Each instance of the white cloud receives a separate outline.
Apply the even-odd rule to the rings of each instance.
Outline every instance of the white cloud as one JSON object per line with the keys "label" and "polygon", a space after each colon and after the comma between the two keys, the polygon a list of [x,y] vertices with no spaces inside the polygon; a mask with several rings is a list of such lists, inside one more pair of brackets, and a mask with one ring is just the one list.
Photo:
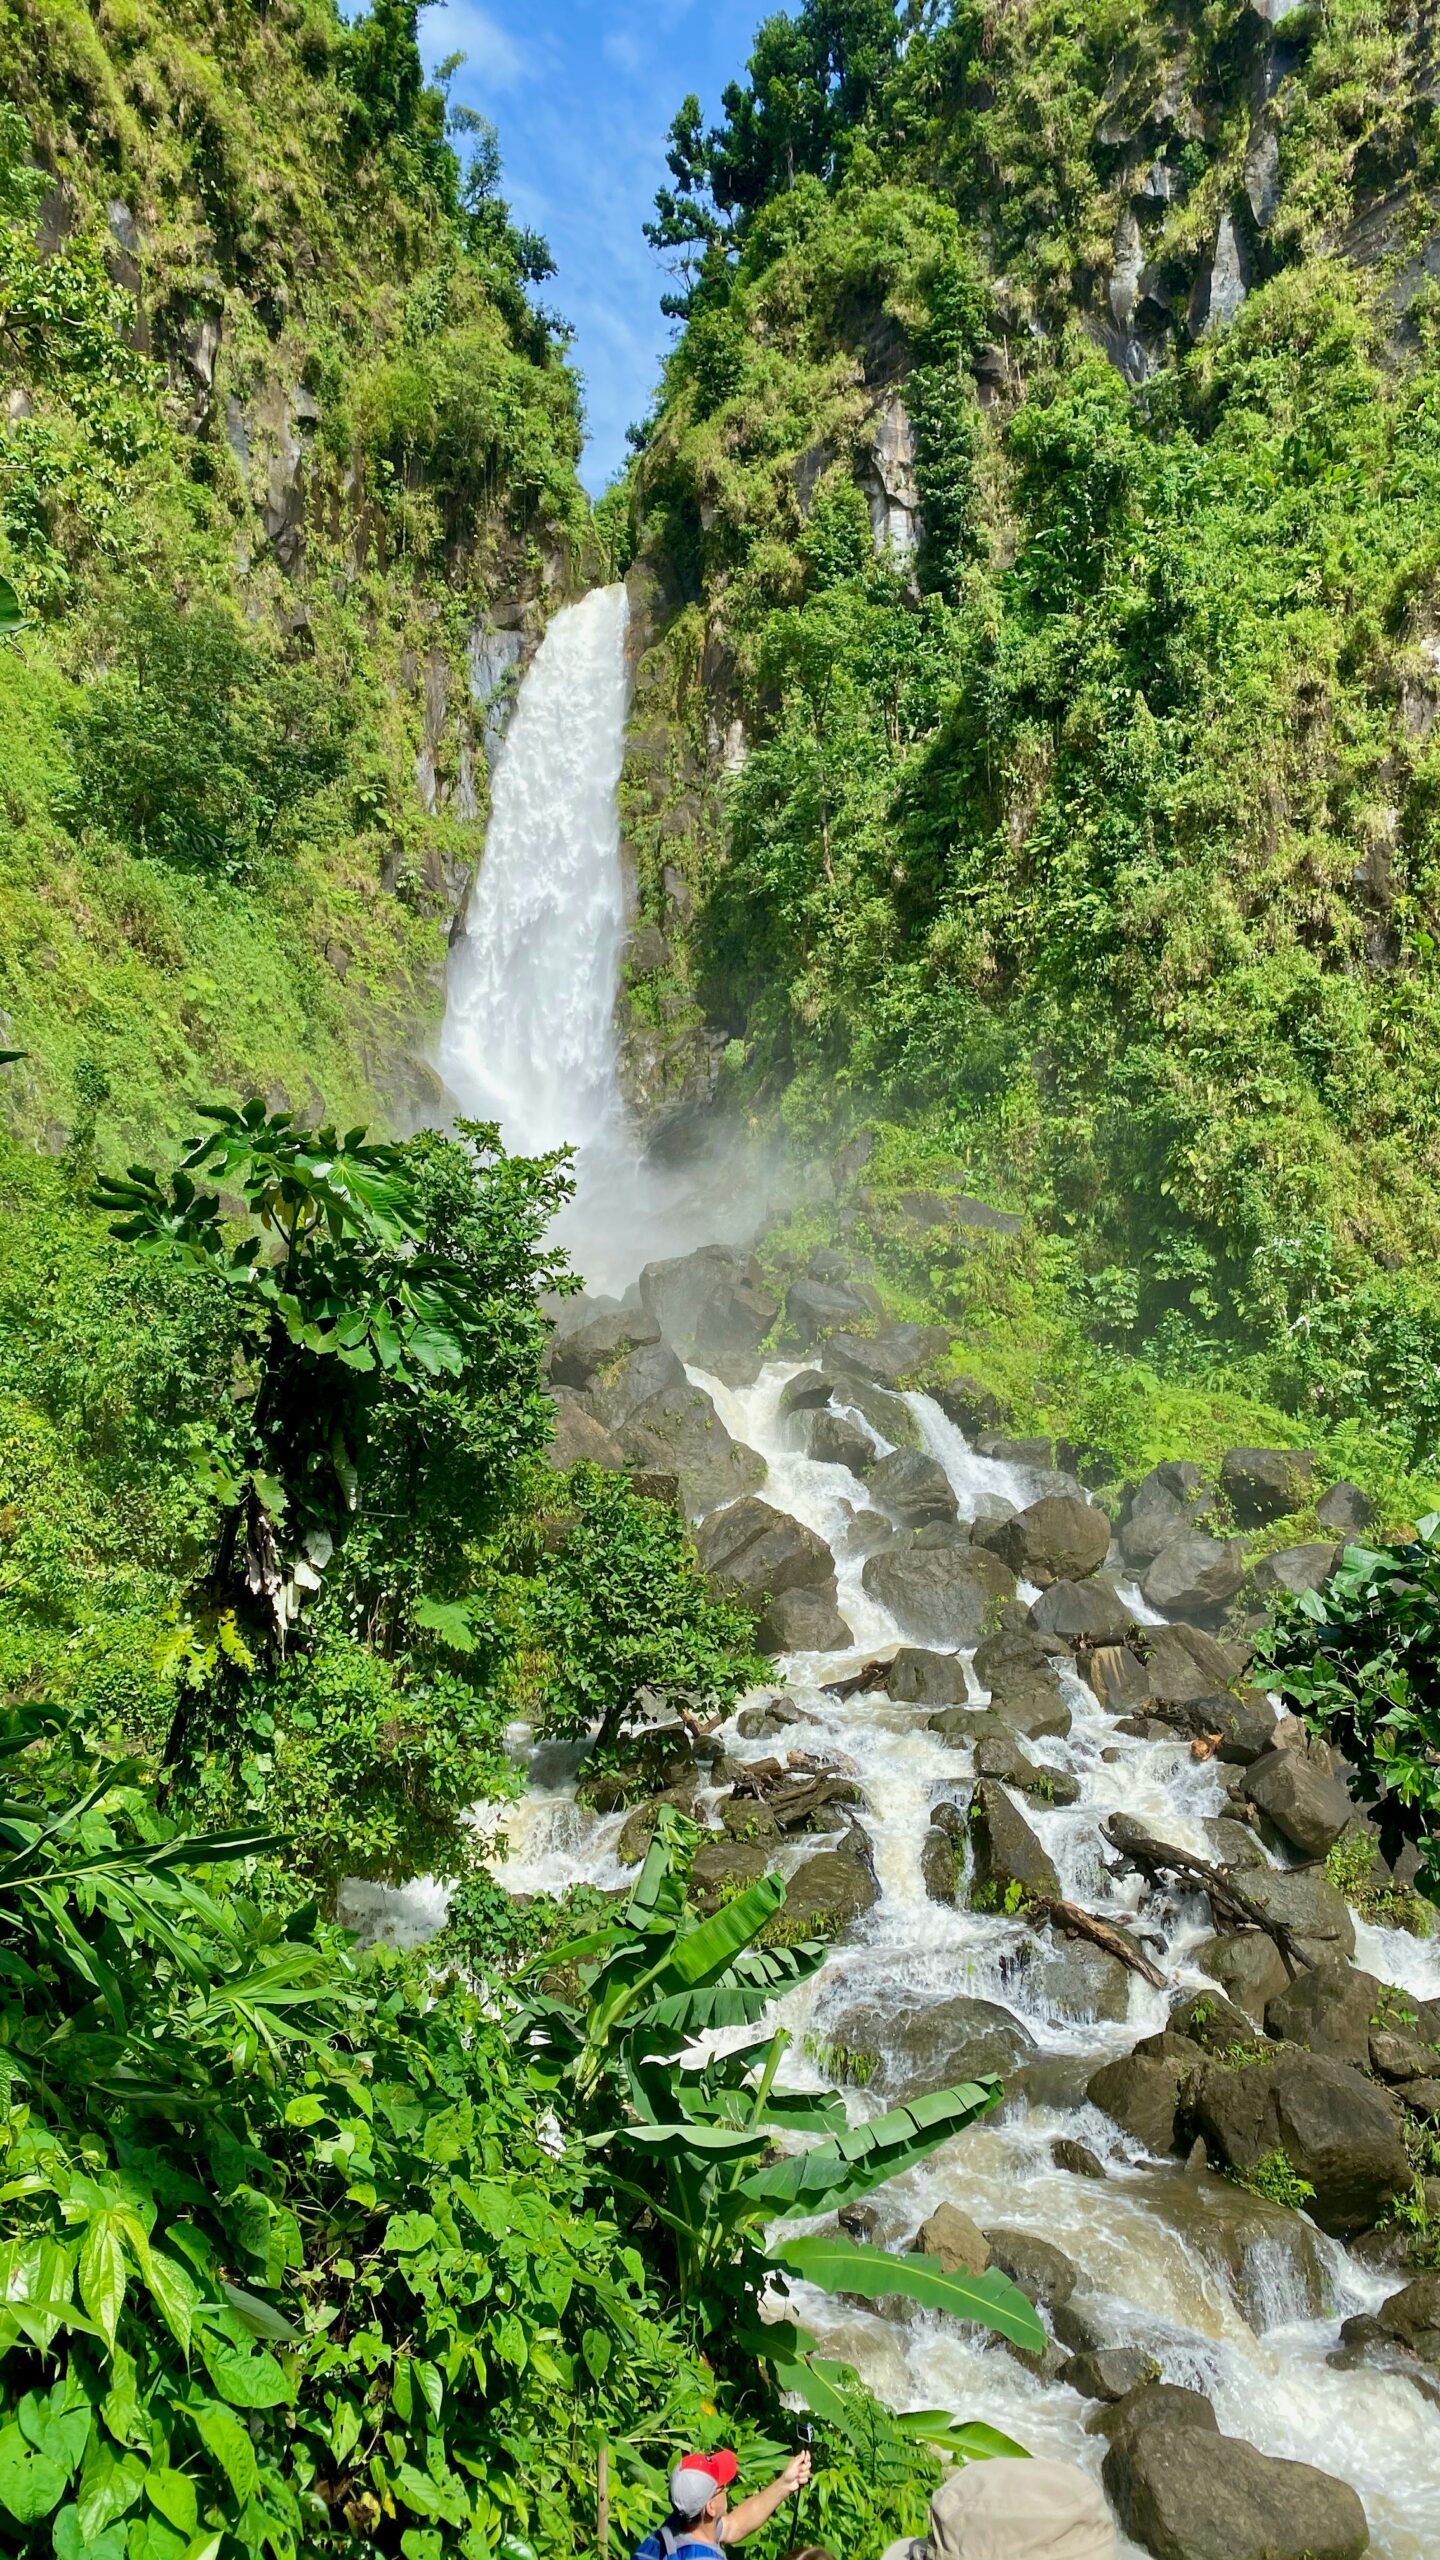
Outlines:
{"label": "white cloud", "polygon": [[429,67],[457,50],[465,55],[468,80],[480,88],[499,95],[517,89],[531,73],[532,65],[523,47],[488,11],[471,0],[444,0],[444,4],[427,12],[421,22],[423,54]]}

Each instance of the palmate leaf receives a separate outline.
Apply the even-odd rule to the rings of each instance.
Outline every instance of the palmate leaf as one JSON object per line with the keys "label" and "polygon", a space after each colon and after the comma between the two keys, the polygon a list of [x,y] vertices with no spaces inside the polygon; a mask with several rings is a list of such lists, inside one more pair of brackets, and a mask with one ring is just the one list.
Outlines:
{"label": "palmate leaf", "polygon": [[829,2142],[756,2171],[743,2181],[744,2193],[770,2215],[812,2215],[859,2198],[928,2155],[998,2103],[1003,2089],[998,2077],[988,2076],[927,2095],[840,2134]]}
{"label": "palmate leaf", "polygon": [[1046,2344],[1044,2328],[1026,2294],[994,2267],[979,2276],[945,2273],[937,2260],[924,2255],[898,2255],[839,2236],[815,2235],[784,2240],[771,2253],[779,2267],[828,2292],[858,2293],[871,2301],[899,2293],[927,2308],[994,2329],[1018,2346],[1040,2354]]}

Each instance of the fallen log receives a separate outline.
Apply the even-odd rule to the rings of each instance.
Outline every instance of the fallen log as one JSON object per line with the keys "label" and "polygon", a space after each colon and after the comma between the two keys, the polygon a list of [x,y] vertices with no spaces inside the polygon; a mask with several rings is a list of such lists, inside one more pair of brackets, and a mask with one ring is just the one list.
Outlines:
{"label": "fallen log", "polygon": [[1311,1969],[1311,1962],[1288,1925],[1271,1917],[1231,1875],[1193,1854],[1152,1837],[1134,1817],[1115,1813],[1102,1823],[1103,1834],[1125,1862],[1157,1882],[1169,1876],[1196,1887],[1207,1896],[1215,1924],[1255,1928],[1272,1938],[1292,1980],[1300,1969]]}
{"label": "fallen log", "polygon": [[1032,1899],[1029,1905],[1031,1911],[1048,1917],[1054,1927],[1066,1934],[1088,1940],[1121,1962],[1155,1989],[1166,1989],[1166,1977],[1120,1930],[1100,1917],[1063,1899],[1041,1896]]}

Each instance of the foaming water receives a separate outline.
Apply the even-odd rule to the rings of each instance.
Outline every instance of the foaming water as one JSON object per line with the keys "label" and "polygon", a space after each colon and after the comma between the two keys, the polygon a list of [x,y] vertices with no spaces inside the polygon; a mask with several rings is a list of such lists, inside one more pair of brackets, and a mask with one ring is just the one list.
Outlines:
{"label": "foaming water", "polygon": [[[870,1499],[861,1479],[805,1455],[778,1404],[792,1364],[770,1364],[753,1387],[733,1390],[696,1371],[732,1433],[767,1459],[766,1498],[819,1532],[836,1556],[839,1606],[854,1639],[842,1654],[792,1656],[783,1666],[789,1700],[810,1722],[779,1741],[742,1739],[732,1718],[722,1738],[734,1759],[766,1758],[787,1744],[843,1754],[855,1767],[880,1897],[817,1974],[776,2013],[793,2034],[785,2068],[793,2086],[818,2085],[826,2046],[863,2032],[883,2058],[902,2052],[908,2022],[931,2003],[964,1994],[1002,2004],[1033,2040],[1027,2060],[1049,2078],[876,2195],[882,2242],[901,2247],[942,2200],[957,2202],[984,2227],[1019,2227],[1064,2248],[1080,2268],[1083,2303],[1109,2343],[1143,2345],[1167,2378],[1208,2392],[1223,2430],[1351,2481],[1365,2502],[1376,2560],[1432,2560],[1440,2547],[1440,2417],[1404,2379],[1328,2366],[1342,2317],[1377,2305],[1399,2280],[1372,2272],[1301,2217],[1279,2214],[1217,2179],[1190,2180],[1176,2162],[1151,2160],[1082,2094],[1091,2070],[1161,2026],[1177,1992],[1206,1985],[1193,1953],[1210,1928],[1202,1902],[1176,1896],[1150,1946],[1165,1988],[1131,1977],[1123,2018],[1085,2016],[1024,1923],[930,1900],[919,1860],[932,1806],[968,1800],[973,1754],[947,1745],[922,1715],[873,1689],[836,1698],[824,1686],[897,1647],[900,1629],[861,1581],[866,1546],[854,1523]],[[1140,1884],[1107,1872],[1098,1831],[1107,1814],[1124,1810],[1201,1854],[1213,1849],[1203,1826],[1227,1808],[1219,1770],[1178,1742],[1124,1738],[1077,1673],[1061,1673],[1072,1731],[1029,1744],[1032,1756],[1080,1783],[1074,1806],[1024,1805],[1071,1898],[1121,1921],[1137,1915]],[[1040,2381],[1000,2349],[933,2316],[884,2317],[798,2287],[794,2308],[831,2354],[848,2358],[894,2406],[940,2405],[997,2424],[1032,2449],[1099,2470],[1105,2444],[1085,2431],[1095,2407],[1061,2383]],[[568,1793],[569,1775],[551,1752],[535,1763],[536,1791],[503,1819],[513,1850],[502,1872],[514,1887],[555,1889],[580,1877],[618,1883],[618,1820],[581,1814]],[[963,1516],[985,1496],[1025,1503],[1039,1489],[1028,1471],[979,1458],[929,1398],[908,1397],[922,1442],[946,1470]],[[1432,1990],[1439,1967],[1434,1947],[1360,1924],[1360,1962],[1418,1992]],[[1103,2182],[1057,2168],[1050,2147],[1060,2133],[1085,2142],[1106,2167]],[[790,1872],[818,1846],[813,1838],[780,1848],[777,1865]],[[855,2117],[894,2101],[879,2088],[850,2097]],[[985,1698],[968,1653],[961,1656],[970,1697]]]}

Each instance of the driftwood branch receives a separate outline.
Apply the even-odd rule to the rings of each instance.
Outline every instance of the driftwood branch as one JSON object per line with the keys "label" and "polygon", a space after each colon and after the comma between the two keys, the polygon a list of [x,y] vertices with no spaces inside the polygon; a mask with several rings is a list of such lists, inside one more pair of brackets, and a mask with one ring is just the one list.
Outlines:
{"label": "driftwood branch", "polygon": [[1166,1977],[1121,1931],[1097,1915],[1067,1901],[1054,1897],[1033,1897],[1029,1908],[1047,1916],[1054,1927],[1068,1935],[1086,1939],[1117,1959],[1155,1989],[1166,1988]]}
{"label": "driftwood branch", "polygon": [[1157,1881],[1171,1876],[1204,1892],[1216,1924],[1253,1928],[1267,1934],[1275,1944],[1291,1978],[1312,1964],[1289,1927],[1266,1912],[1231,1875],[1197,1856],[1155,1838],[1131,1817],[1116,1813],[1101,1825],[1105,1836],[1120,1853],[1124,1862]]}

